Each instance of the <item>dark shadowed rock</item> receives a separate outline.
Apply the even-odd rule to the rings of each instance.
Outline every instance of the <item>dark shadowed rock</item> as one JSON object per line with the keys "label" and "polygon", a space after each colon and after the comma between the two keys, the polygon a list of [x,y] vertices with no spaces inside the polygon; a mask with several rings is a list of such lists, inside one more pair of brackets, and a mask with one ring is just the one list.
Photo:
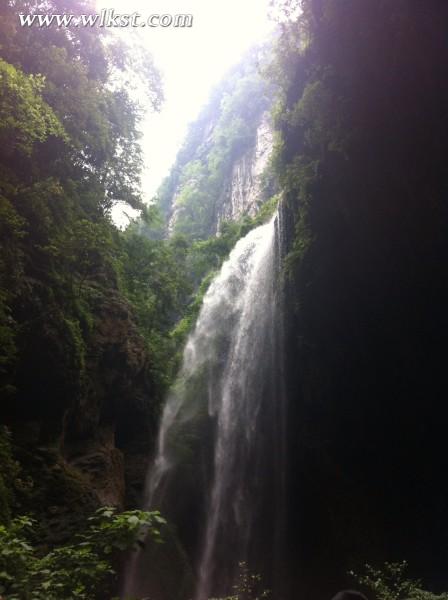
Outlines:
{"label": "dark shadowed rock", "polygon": [[130,307],[117,292],[113,292],[107,297],[103,297],[96,308],[96,319],[92,335],[87,365],[88,379],[85,393],[68,412],[65,418],[63,452],[68,461],[87,476],[101,503],[123,507],[130,504],[137,505],[139,501],[138,495],[143,485],[153,435],[151,429],[152,420],[149,411],[151,400],[151,386],[149,378],[149,361],[144,341],[137,329]]}

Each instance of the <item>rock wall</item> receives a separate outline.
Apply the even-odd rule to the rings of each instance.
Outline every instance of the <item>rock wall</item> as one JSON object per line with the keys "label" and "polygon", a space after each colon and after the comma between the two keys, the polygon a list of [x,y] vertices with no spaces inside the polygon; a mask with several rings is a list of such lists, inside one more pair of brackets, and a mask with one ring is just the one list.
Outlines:
{"label": "rock wall", "polygon": [[255,216],[263,199],[263,174],[268,166],[273,147],[273,128],[269,113],[265,112],[262,116],[260,123],[257,129],[255,145],[247,151],[233,164],[229,183],[224,190],[217,207],[216,222],[216,228],[218,232],[220,224],[223,220],[236,221],[246,214],[251,216]]}
{"label": "rock wall", "polygon": [[151,422],[146,409],[148,400],[151,396],[151,388],[148,376],[148,358],[143,340],[137,330],[130,308],[118,293],[113,293],[97,306],[97,319],[91,341],[91,349],[87,366],[89,383],[86,393],[65,415],[62,446],[64,457],[87,477],[93,490],[101,504],[114,505],[122,508],[127,505],[137,505],[144,480],[152,435]]}
{"label": "rock wall", "polygon": [[[116,289],[105,290],[89,281],[91,289],[91,326],[82,343],[83,367],[74,376],[73,357],[76,353],[71,341],[64,337],[64,331],[50,310],[45,319],[34,320],[27,343],[29,351],[23,352],[19,370],[21,385],[14,403],[3,405],[4,421],[11,433],[14,456],[20,469],[14,485],[15,513],[32,514],[43,524],[43,542],[54,543],[66,541],[80,528],[85,517],[100,505],[111,505],[121,509],[139,506],[148,462],[155,436],[154,391],[149,375],[150,360],[145,343],[136,326],[131,308]],[[32,304],[23,307],[30,313]]]}
{"label": "rock wall", "polygon": [[[276,192],[272,177],[267,174],[267,170],[272,152],[274,132],[269,109],[261,114],[254,138],[254,144],[241,155],[235,157],[226,180],[219,196],[215,199],[209,195],[207,199],[207,204],[212,205],[212,217],[209,231],[209,235],[218,234],[222,221],[235,221],[246,215],[255,216],[260,206],[268,197]],[[185,209],[180,200],[181,190],[179,185],[173,192],[171,203],[171,210],[168,222],[168,235],[175,233],[177,223]],[[205,129],[203,136],[198,144],[202,151],[197,153],[197,159],[202,159],[210,153],[213,145],[213,133],[216,122],[211,120]],[[182,187],[201,188],[200,176],[195,175],[183,182]]]}

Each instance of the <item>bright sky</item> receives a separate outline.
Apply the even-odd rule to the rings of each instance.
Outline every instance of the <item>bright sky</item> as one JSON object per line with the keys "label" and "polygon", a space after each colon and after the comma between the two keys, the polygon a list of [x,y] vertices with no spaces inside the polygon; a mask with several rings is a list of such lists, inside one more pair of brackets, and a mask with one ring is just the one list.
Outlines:
{"label": "bright sky", "polygon": [[[269,0],[97,0],[98,9],[113,8],[120,13],[131,13],[135,11],[146,17],[152,14],[192,14],[194,19],[192,28],[142,28],[139,33],[154,57],[156,64],[163,74],[164,82],[165,102],[161,113],[148,115],[144,127],[144,144],[146,168],[144,178],[144,196],[147,201],[151,198],[172,164],[185,135],[188,123],[194,120],[206,100],[213,85],[221,80],[225,73],[242,55],[249,47],[266,36],[272,27],[268,17]],[[126,35],[132,30],[119,30]]]}

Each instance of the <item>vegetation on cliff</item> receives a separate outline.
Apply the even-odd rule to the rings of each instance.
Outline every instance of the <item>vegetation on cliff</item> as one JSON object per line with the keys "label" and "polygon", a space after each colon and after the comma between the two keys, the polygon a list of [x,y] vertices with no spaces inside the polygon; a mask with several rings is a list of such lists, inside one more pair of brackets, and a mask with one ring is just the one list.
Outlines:
{"label": "vegetation on cliff", "polygon": [[282,89],[276,120],[280,134],[277,149],[277,167],[285,200],[282,210],[288,256],[286,262],[287,342],[285,371],[288,375],[290,485],[289,492],[289,573],[300,563],[304,571],[292,585],[296,594],[330,596],[335,581],[349,588],[344,572],[366,559],[372,564],[408,558],[411,576],[420,577],[435,589],[446,589],[446,458],[444,446],[446,379],[443,355],[447,325],[447,230],[446,175],[448,83],[445,74],[448,59],[447,6],[439,2],[355,0],[305,0],[277,3],[282,14],[282,31],[272,72]]}
{"label": "vegetation on cliff", "polygon": [[[144,472],[159,406],[170,375],[165,346],[186,281],[171,247],[163,241],[152,242],[119,232],[110,219],[110,210],[116,201],[124,201],[134,207],[141,207],[140,184],[141,155],[138,126],[143,107],[136,102],[133,90],[138,81],[144,81],[148,103],[156,110],[163,98],[159,74],[142,48],[132,47],[132,70],[129,50],[97,28],[19,28],[16,15],[28,11],[29,2],[13,0],[1,4],[0,13],[0,381],[1,404],[0,459],[0,520],[6,525],[17,513],[31,513],[40,523],[43,544],[66,541],[98,504],[111,502],[120,507],[135,501],[144,475],[133,475],[137,467]],[[94,9],[92,2],[74,0],[69,7],[74,14]],[[59,1],[33,3],[33,11],[59,11]]]}
{"label": "vegetation on cliff", "polygon": [[[0,516],[3,553],[2,584],[9,597],[64,597],[92,597],[111,568],[102,557],[106,537],[100,535],[90,549],[68,542],[82,531],[88,516],[98,505],[133,506],[139,501],[160,404],[173,375],[186,334],[192,326],[212,271],[218,269],[237,239],[263,218],[223,224],[221,236],[198,242],[184,234],[165,240],[155,207],[144,208],[141,220],[121,233],[111,221],[110,211],[117,200],[142,209],[139,193],[141,160],[138,127],[143,108],[133,98],[134,70],[146,84],[149,103],[157,110],[162,98],[159,75],[149,56],[133,46],[131,70],[130,51],[98,29],[19,28],[16,22],[18,12],[27,12],[26,0],[10,0],[0,8],[0,318],[1,429],[0,434]],[[222,183],[234,153],[242,153],[254,136],[255,120],[268,104],[267,89],[252,64],[240,82],[235,72],[230,86],[232,93],[219,91],[220,117],[211,171],[215,192]],[[249,124],[242,117],[252,93],[260,106]],[[74,14],[94,8],[87,0],[75,0],[69,7]],[[34,11],[58,10],[58,0],[35,3]],[[186,317],[172,332],[172,328],[189,307]],[[116,523],[135,517],[126,512]]]}
{"label": "vegetation on cliff", "polygon": [[[156,201],[169,223],[173,234],[183,234],[192,239],[204,239],[216,233],[222,207],[226,200],[226,191],[233,166],[244,153],[255,146],[257,130],[264,114],[270,110],[274,95],[274,86],[268,82],[261,72],[269,59],[270,43],[251,50],[223,79],[213,90],[209,100],[195,122],[191,124],[185,140],[168,177],[164,181],[158,191]],[[265,197],[259,197],[259,206],[272,194],[268,173],[266,173]]]}
{"label": "vegetation on cliff", "polygon": [[[445,338],[448,327],[446,161],[448,138],[448,5],[416,0],[277,0],[281,28],[269,83],[258,73],[259,48],[230,72],[192,126],[170,174],[158,192],[157,206],[142,207],[139,180],[142,161],[138,130],[143,108],[134,99],[135,72],[147,83],[147,101],[156,110],[163,98],[160,77],[149,56],[135,46],[130,52],[98,28],[18,28],[16,14],[28,11],[28,0],[8,0],[0,8],[0,582],[8,598],[91,598],[102,595],[116,558],[111,548],[131,540],[142,524],[157,530],[158,514],[100,512],[91,522],[87,517],[101,505],[134,506],[139,498],[162,399],[172,380],[186,336],[193,326],[208,285],[238,239],[274,212],[280,196],[272,196],[274,171],[280,182],[285,332],[282,370],[288,414],[283,451],[288,458],[284,486],[287,529],[279,574],[283,597],[329,597],[336,586],[347,586],[366,560],[386,567],[370,568],[356,580],[381,600],[446,598],[424,591],[425,586],[440,591],[446,586],[447,487]],[[234,162],[252,146],[261,117],[272,106],[274,86],[281,92],[273,113],[278,135],[274,165],[266,175],[264,203],[257,217],[242,216],[237,222],[219,221],[219,205]],[[110,211],[118,200],[142,210],[142,217],[122,232],[111,222]],[[260,580],[243,565],[234,599],[264,597]],[[32,10],[61,12],[62,0],[36,0]],[[94,10],[89,0],[70,0],[71,13]],[[403,556],[410,561],[411,580],[404,573]],[[186,537],[203,525],[188,522]],[[166,224],[171,218],[171,237],[166,237]]]}

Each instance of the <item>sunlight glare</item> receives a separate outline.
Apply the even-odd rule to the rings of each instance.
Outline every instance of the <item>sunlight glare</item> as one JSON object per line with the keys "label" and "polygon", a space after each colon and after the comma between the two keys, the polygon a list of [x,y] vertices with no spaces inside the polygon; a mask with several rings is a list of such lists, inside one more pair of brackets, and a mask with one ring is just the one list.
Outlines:
{"label": "sunlight glare", "polygon": [[144,149],[145,153],[144,196],[147,201],[151,198],[172,164],[186,132],[188,123],[194,120],[207,98],[211,89],[240,58],[250,46],[267,36],[272,27],[268,17],[269,0],[228,0],[224,2],[216,0],[156,0],[149,2],[145,0],[97,0],[97,9],[112,8],[121,13],[138,12],[144,17],[154,14],[193,14],[192,28],[143,28],[138,32],[148,49],[152,52],[156,64],[163,74],[166,101],[160,114],[148,114],[144,124]]}

